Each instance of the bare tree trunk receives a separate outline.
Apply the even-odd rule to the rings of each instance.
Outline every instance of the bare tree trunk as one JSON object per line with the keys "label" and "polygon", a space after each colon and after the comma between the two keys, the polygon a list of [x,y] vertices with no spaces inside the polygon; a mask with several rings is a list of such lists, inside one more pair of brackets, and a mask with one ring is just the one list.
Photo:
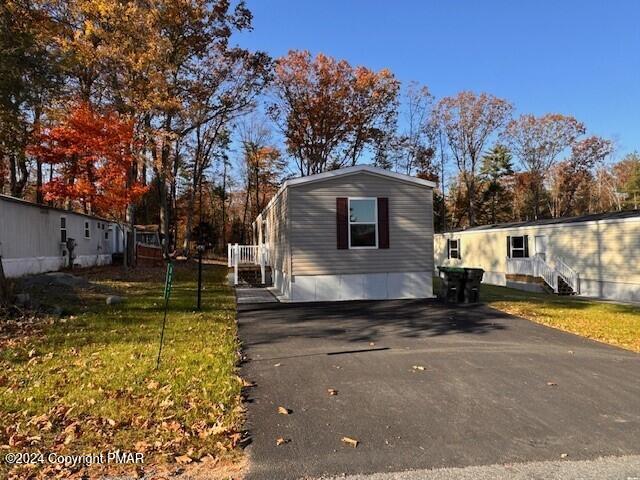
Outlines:
{"label": "bare tree trunk", "polygon": [[225,159],[223,159],[223,173],[222,196],[222,224],[221,233],[220,250],[223,251],[226,241],[226,194],[227,172],[227,163]]}
{"label": "bare tree trunk", "polygon": [[185,232],[185,236],[183,244],[183,254],[186,258],[190,256],[190,244],[192,236],[193,220],[196,193],[197,189],[197,180],[195,175],[195,168],[194,171],[194,175],[192,187],[190,190],[188,203],[187,210],[187,215]]}
{"label": "bare tree trunk", "polygon": [[12,196],[22,198],[24,193],[29,174],[24,153],[24,151],[18,155],[9,155],[10,171],[10,191]]}
{"label": "bare tree trunk", "polygon": [[243,243],[245,242],[246,226],[246,221],[248,209],[249,197],[249,188],[247,185],[245,196],[242,224],[241,242]]}
{"label": "bare tree trunk", "polygon": [[170,230],[169,215],[168,194],[166,182],[164,176],[162,175],[157,178],[158,186],[160,214],[160,231],[162,238],[162,249],[164,258],[169,258],[169,238]]}
{"label": "bare tree trunk", "polygon": [[10,301],[9,296],[10,292],[9,291],[9,287],[8,282],[5,276],[2,261],[2,257],[0,254],[0,305],[6,304]]}

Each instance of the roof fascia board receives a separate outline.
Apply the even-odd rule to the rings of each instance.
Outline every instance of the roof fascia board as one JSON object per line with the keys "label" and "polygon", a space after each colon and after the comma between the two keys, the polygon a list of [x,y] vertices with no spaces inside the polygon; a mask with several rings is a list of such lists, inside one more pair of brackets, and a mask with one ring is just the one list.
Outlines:
{"label": "roof fascia board", "polygon": [[466,234],[499,232],[518,231],[534,229],[550,229],[563,228],[577,226],[600,225],[631,222],[640,222],[640,216],[635,217],[631,217],[615,219],[590,220],[579,222],[572,222],[537,225],[519,226],[488,229],[463,230],[455,232],[444,232],[436,234],[437,235],[448,236]]}

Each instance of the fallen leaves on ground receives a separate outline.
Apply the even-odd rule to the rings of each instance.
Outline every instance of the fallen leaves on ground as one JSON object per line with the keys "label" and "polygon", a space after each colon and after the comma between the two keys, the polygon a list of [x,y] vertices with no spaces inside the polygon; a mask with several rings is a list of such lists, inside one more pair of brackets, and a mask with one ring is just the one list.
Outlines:
{"label": "fallen leaves on ground", "polygon": [[279,406],[278,409],[278,413],[284,415],[289,415],[291,412],[291,410],[285,407],[281,406]]}
{"label": "fallen leaves on ground", "polygon": [[350,437],[345,436],[340,440],[344,443],[354,448],[358,447],[359,441],[355,439]]}
{"label": "fallen leaves on ground", "polygon": [[291,441],[290,439],[286,439],[282,437],[280,437],[276,439],[276,445],[279,446],[290,442]]}
{"label": "fallen leaves on ground", "polygon": [[327,391],[329,396],[335,396],[339,393],[338,392],[336,389],[330,388]]}

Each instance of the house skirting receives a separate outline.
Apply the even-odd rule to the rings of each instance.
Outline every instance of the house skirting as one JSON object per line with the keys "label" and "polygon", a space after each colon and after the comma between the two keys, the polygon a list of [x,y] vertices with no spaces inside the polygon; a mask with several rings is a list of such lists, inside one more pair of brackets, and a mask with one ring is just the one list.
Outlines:
{"label": "house skirting", "polygon": [[278,297],[281,301],[300,302],[326,301],[370,300],[433,298],[432,277],[432,272],[399,272],[356,274],[319,275],[297,275],[290,279],[276,270],[274,274],[274,285],[282,295]]}
{"label": "house skirting", "polygon": [[[8,278],[18,278],[26,275],[42,273],[61,270],[67,266],[67,257],[63,256],[54,256],[50,257],[3,258],[2,262],[5,275]],[[74,266],[87,267],[111,264],[112,260],[111,254],[103,254],[99,255],[78,255],[74,260]]]}
{"label": "house skirting", "polygon": [[580,295],[584,296],[608,299],[625,302],[640,302],[640,284],[634,283],[615,282],[605,281],[600,281],[580,278]]}
{"label": "house skirting", "polygon": [[[580,292],[579,296],[591,297],[626,302],[640,302],[640,285],[636,283],[631,283],[604,281],[580,278]],[[485,272],[483,278],[483,283],[492,285],[505,286],[522,290],[539,292],[544,290],[540,283],[515,278],[502,272]]]}

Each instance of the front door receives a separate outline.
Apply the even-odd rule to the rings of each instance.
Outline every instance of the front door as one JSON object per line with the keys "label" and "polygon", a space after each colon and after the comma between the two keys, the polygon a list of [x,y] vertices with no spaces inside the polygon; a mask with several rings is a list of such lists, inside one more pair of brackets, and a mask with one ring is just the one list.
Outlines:
{"label": "front door", "polygon": [[535,253],[539,255],[542,258],[546,260],[547,242],[547,236],[545,235],[538,235],[540,236],[535,236]]}

